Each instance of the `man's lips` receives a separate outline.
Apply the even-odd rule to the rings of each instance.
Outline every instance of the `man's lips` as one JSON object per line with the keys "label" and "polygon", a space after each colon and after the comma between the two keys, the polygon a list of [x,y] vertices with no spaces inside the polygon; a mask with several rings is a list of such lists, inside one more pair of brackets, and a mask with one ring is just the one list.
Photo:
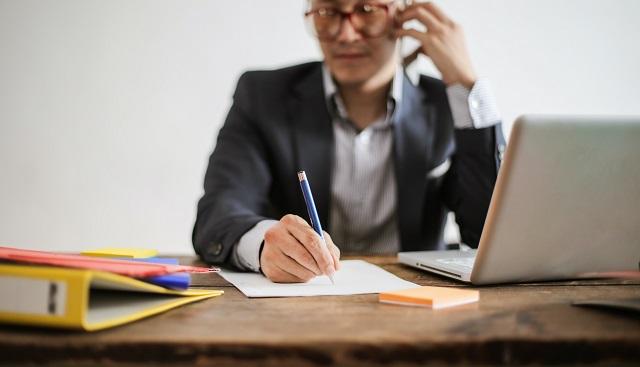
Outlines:
{"label": "man's lips", "polygon": [[334,58],[338,59],[342,59],[349,60],[354,59],[363,58],[367,56],[367,54],[363,53],[336,53],[335,55],[334,53]]}

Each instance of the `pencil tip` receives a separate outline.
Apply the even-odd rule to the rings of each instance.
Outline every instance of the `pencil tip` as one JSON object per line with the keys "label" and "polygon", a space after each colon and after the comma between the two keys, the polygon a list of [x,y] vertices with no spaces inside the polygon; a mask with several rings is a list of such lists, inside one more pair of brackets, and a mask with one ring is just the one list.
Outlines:
{"label": "pencil tip", "polygon": [[335,286],[335,281],[333,275],[330,274],[326,276],[330,279],[330,280],[333,286],[334,284]]}

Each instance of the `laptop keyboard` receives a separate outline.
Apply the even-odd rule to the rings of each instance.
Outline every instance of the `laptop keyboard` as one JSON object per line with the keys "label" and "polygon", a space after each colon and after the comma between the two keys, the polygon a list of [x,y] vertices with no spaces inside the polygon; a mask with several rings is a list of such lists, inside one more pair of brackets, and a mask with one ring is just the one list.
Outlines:
{"label": "laptop keyboard", "polygon": [[475,258],[473,257],[463,257],[459,258],[447,258],[437,259],[436,261],[443,264],[450,265],[459,266],[465,268],[472,269],[474,262]]}

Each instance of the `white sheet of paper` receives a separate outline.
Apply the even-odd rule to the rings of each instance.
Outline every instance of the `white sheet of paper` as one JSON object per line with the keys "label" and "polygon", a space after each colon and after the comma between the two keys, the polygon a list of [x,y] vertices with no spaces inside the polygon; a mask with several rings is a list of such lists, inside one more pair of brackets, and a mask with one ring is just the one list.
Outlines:
{"label": "white sheet of paper", "polygon": [[290,284],[274,283],[261,274],[255,273],[237,272],[223,269],[219,274],[225,279],[230,282],[248,297],[284,297],[330,295],[346,295],[376,293],[418,287],[418,285],[404,280],[388,272],[377,266],[361,260],[343,260],[341,264],[341,269],[334,275],[335,285],[331,284],[330,280],[325,276],[319,276],[306,283],[296,283]]}

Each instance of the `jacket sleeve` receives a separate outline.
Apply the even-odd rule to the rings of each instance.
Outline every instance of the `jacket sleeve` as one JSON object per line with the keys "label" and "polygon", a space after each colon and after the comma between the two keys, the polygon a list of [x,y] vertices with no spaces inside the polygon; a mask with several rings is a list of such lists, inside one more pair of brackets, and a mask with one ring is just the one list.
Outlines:
{"label": "jacket sleeve", "polygon": [[451,167],[444,182],[446,205],[455,213],[457,222],[460,228],[462,242],[474,248],[478,246],[485,220],[487,214],[503,153],[505,146],[505,142],[500,122],[494,126],[478,129],[455,129],[454,133],[455,149],[452,159]]}
{"label": "jacket sleeve", "polygon": [[245,74],[239,78],[232,105],[223,126],[218,134],[216,147],[210,157],[204,180],[204,194],[198,204],[196,221],[194,226],[192,239],[195,250],[205,262],[216,264],[228,262],[232,248],[239,240],[242,235],[257,223],[267,218],[259,213],[266,213],[268,194],[272,179],[269,167],[267,149],[264,137],[251,113],[252,93],[250,74]]}

